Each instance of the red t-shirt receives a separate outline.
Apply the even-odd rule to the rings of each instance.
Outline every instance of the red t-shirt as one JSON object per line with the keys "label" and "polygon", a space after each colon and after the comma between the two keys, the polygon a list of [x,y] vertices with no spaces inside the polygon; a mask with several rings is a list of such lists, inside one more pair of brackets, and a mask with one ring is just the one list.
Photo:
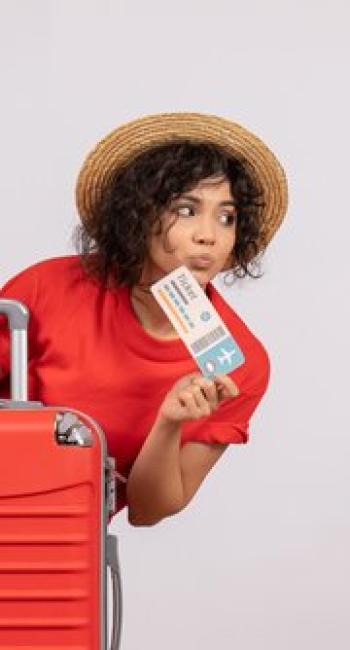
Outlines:
{"label": "red t-shirt", "polygon": [[[104,289],[86,275],[77,256],[67,256],[37,263],[10,280],[0,292],[0,297],[21,300],[29,309],[29,397],[48,405],[66,406],[85,412],[96,420],[105,433],[109,455],[115,456],[119,473],[127,476],[155,420],[158,409],[165,395],[179,377],[199,370],[181,340],[158,340],[145,331],[132,310],[129,288]],[[247,443],[249,419],[266,391],[269,375],[269,362],[265,349],[238,316],[211,285],[209,295],[213,305],[221,316],[245,355],[245,363],[230,374],[241,391],[238,397],[223,403],[215,413],[201,420],[185,423],[182,428],[182,444],[191,441],[230,443]],[[9,339],[5,320],[0,319],[0,366],[5,375],[9,369]],[[121,495],[120,508],[124,503]]]}

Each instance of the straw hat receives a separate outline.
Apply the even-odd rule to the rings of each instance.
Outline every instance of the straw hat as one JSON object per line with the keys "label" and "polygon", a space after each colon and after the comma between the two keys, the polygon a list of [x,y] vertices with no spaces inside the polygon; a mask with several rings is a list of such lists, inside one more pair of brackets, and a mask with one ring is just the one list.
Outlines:
{"label": "straw hat", "polygon": [[183,140],[189,140],[195,142],[207,142],[218,146],[229,155],[237,157],[243,162],[246,169],[262,192],[262,198],[265,205],[262,214],[266,243],[269,242],[283,220],[287,207],[288,195],[286,178],[282,167],[274,155],[260,139],[241,126],[223,118],[208,114],[185,113],[164,113],[147,116],[127,123],[114,130],[98,143],[86,159],[77,179],[76,196],[78,211],[82,220],[87,219],[94,211],[112,174],[124,168],[138,155],[157,146]]}

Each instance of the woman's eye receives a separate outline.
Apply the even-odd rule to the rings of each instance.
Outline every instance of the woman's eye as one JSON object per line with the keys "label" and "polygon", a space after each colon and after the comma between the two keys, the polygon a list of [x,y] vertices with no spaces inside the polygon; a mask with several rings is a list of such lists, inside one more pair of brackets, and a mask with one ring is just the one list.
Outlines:
{"label": "woman's eye", "polygon": [[175,209],[176,214],[181,217],[188,217],[193,215],[193,208],[192,208],[189,206],[177,206]]}
{"label": "woman's eye", "polygon": [[234,224],[236,220],[236,215],[232,213],[224,213],[220,215],[219,219],[221,224],[230,226]]}

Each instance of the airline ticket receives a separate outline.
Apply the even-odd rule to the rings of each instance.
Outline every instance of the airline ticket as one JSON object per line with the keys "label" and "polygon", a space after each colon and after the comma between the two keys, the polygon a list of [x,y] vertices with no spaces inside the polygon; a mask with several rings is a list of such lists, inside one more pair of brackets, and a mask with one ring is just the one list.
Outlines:
{"label": "airline ticket", "polygon": [[244,355],[223,321],[194,277],[185,266],[181,266],[152,285],[151,290],[155,298],[167,316],[205,377],[212,378],[220,374],[227,374],[244,363]]}

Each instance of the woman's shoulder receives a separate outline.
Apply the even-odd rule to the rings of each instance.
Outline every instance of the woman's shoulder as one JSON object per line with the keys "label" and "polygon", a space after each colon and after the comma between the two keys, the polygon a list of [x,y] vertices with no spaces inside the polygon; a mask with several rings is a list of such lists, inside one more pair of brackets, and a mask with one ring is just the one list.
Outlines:
{"label": "woman's shoulder", "polygon": [[32,286],[40,284],[41,288],[46,286],[53,289],[63,285],[73,285],[80,281],[88,279],[81,262],[79,255],[68,255],[46,259],[35,262],[19,272],[7,281],[4,287],[11,286],[24,286],[28,285]]}
{"label": "woman's shoulder", "polygon": [[76,304],[89,298],[97,289],[95,284],[85,271],[79,255],[70,255],[41,260],[32,264],[7,281],[0,292],[1,298],[18,299],[35,311],[43,309],[50,310],[54,304],[68,308],[68,303]]}
{"label": "woman's shoulder", "polygon": [[62,278],[69,278],[82,277],[83,273],[83,269],[79,255],[68,255],[66,256],[59,256],[41,260],[36,262],[29,266],[21,272],[21,275],[37,275],[38,277],[47,278],[53,276],[58,279],[58,272]]}

